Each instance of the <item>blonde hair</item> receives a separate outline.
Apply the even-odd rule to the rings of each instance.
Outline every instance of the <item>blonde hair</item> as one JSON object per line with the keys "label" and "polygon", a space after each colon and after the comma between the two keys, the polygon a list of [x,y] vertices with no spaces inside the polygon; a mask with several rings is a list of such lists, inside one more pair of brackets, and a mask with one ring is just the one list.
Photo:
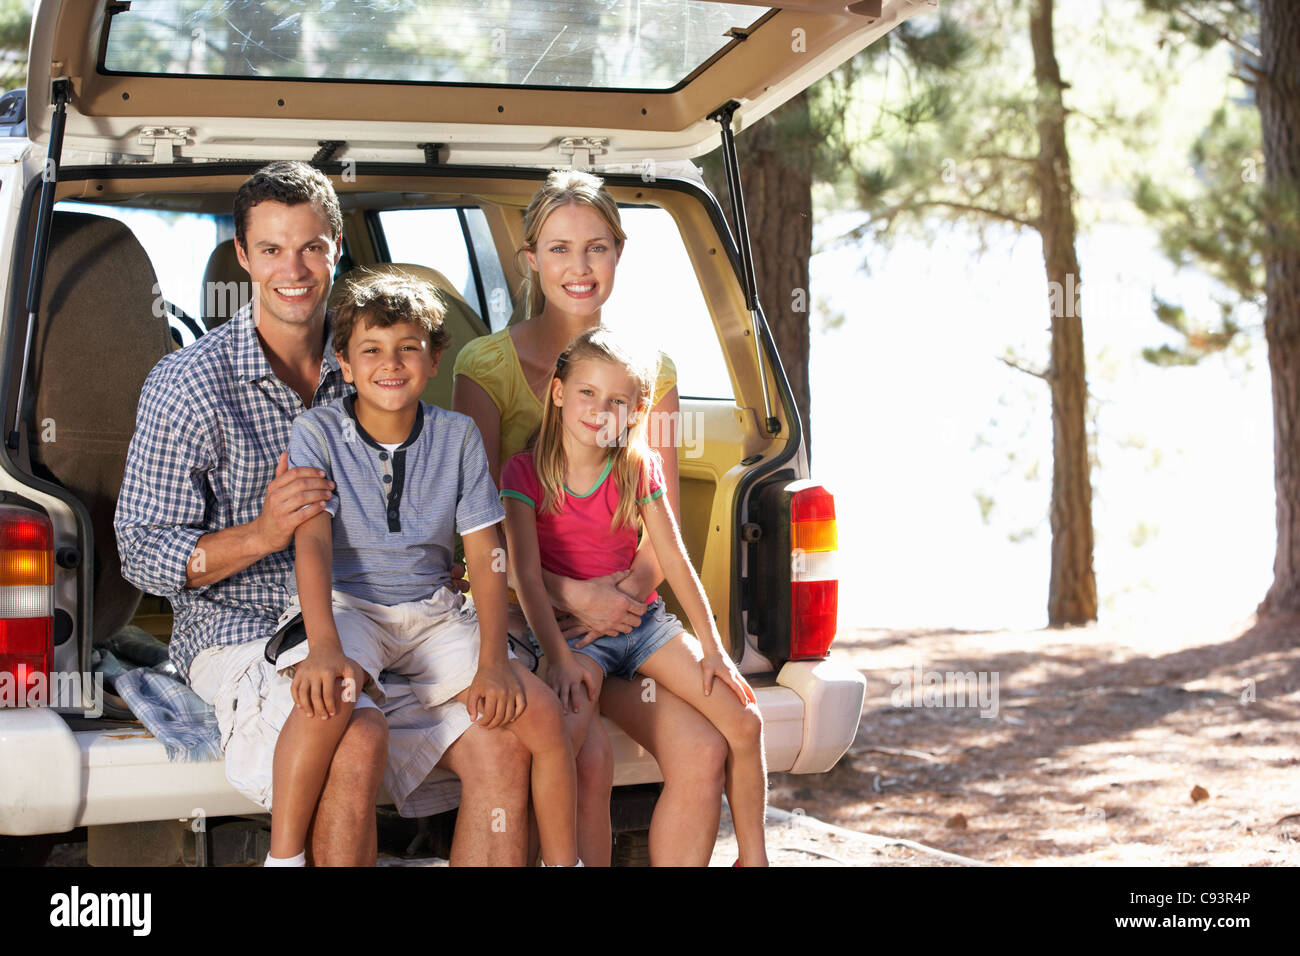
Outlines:
{"label": "blonde hair", "polygon": [[612,473],[618,493],[619,503],[611,523],[611,532],[624,527],[638,528],[639,516],[637,497],[642,496],[641,481],[651,454],[646,438],[646,427],[654,378],[652,369],[635,358],[605,326],[599,326],[582,333],[573,340],[557,360],[540,425],[529,441],[535,470],[543,491],[540,511],[555,514],[563,508],[565,499],[564,478],[567,462],[563,446],[561,412],[554,400],[553,389],[554,378],[566,382],[578,362],[589,360],[605,361],[625,369],[636,385],[636,408],[630,416],[626,430],[620,434],[613,452]]}
{"label": "blonde hair", "polygon": [[[617,203],[605,188],[600,178],[582,171],[569,169],[552,171],[544,185],[537,190],[524,213],[524,245],[520,252],[535,252],[542,227],[552,213],[565,205],[585,205],[597,212],[605,221],[614,236],[616,249],[621,250],[626,238],[621,222]],[[537,271],[529,267],[520,290],[526,304],[525,318],[530,319],[540,314],[546,305]]]}

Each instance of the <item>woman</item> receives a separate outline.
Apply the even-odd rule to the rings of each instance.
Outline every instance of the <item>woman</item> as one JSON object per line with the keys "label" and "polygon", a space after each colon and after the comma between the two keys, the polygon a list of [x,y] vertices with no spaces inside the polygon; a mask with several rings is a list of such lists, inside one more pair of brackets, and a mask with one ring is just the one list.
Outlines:
{"label": "woman", "polygon": [[[475,419],[498,487],[503,463],[521,450],[539,422],[557,358],[574,336],[600,324],[601,308],[608,299],[625,240],[616,203],[595,176],[571,170],[552,173],[525,210],[524,252],[529,269],[524,289],[529,320],[466,345],[456,360],[452,408]],[[665,781],[650,827],[650,856],[654,865],[707,865],[717,833],[727,750],[726,741],[697,710],[660,686],[647,696],[640,683],[615,678],[606,681],[600,695],[600,710],[656,758]],[[645,605],[630,595],[648,595],[664,578],[652,548],[644,540],[630,571],[585,581],[543,574],[553,604],[570,615],[562,620],[566,636],[625,633],[638,624]],[[588,864],[609,860],[609,817],[597,808],[608,803],[613,757],[604,733],[592,736],[579,754],[579,853]],[[650,412],[661,421],[678,422],[679,401],[674,366],[662,353]],[[651,429],[663,459],[667,496],[675,513],[681,515],[675,429]]]}

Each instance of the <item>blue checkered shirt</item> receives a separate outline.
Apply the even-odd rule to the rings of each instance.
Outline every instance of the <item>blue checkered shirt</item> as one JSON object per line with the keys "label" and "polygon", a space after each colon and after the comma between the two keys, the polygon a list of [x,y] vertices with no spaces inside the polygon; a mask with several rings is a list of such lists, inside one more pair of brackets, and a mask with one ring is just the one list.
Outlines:
{"label": "blue checkered shirt", "polygon": [[[175,611],[169,657],[183,676],[201,650],[268,638],[294,590],[293,548],[272,554],[219,582],[203,587],[185,587],[187,565],[201,536],[255,520],[259,515],[280,454],[288,449],[292,423],[305,408],[297,392],[276,377],[260,345],[249,305],[189,346],[165,356],[150,373],[143,387],[114,523],[125,578],[148,593],[168,597]],[[353,391],[342,378],[329,334],[313,405],[323,405]]]}

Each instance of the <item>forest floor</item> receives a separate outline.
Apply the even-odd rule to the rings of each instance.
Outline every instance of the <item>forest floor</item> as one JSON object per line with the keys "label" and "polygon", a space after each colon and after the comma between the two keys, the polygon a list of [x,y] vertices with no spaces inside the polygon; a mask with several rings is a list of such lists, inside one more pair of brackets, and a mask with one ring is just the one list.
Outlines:
{"label": "forest floor", "polygon": [[933,855],[851,839],[803,843],[799,813],[875,837],[899,838],[995,865],[1297,865],[1300,859],[1300,618],[1250,620],[1225,632],[1093,626],[1039,631],[851,630],[837,637],[834,653],[867,677],[867,695],[856,740],[831,773],[812,776],[772,775],[771,805],[795,813],[795,820],[768,830],[775,864],[946,865]]}
{"label": "forest floor", "polygon": [[[1300,618],[1248,620],[1230,629],[1107,626],[1033,631],[847,630],[837,638],[833,654],[863,672],[868,689],[856,740],[831,773],[815,775],[772,774],[767,847],[774,866],[1080,865],[1085,866],[1300,865]],[[712,865],[729,866],[736,858],[735,838],[725,812]],[[85,842],[57,847],[50,865],[85,865]],[[446,865],[442,859],[397,859],[384,854],[382,866]]]}

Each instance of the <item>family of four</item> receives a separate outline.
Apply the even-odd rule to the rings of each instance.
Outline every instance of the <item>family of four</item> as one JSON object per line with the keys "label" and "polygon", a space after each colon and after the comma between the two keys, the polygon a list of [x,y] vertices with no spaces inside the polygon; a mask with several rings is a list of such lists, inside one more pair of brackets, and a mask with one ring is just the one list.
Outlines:
{"label": "family of four", "polygon": [[[171,657],[196,693],[215,708],[230,782],[272,812],[270,866],[373,864],[377,849],[374,807],[382,783],[404,816],[440,810],[426,779],[436,766],[453,772],[462,782],[451,863],[458,865],[573,865],[609,865],[613,759],[602,713],[655,756],[665,780],[649,832],[655,865],[703,865],[711,856],[725,786],[735,821],[741,865],[764,865],[765,769],[761,718],[751,689],[727,655],[678,531],[678,482],[673,430],[654,429],[660,448],[646,441],[648,415],[678,411],[675,371],[666,357],[649,369],[599,322],[625,241],[616,204],[597,178],[574,171],[552,173],[524,213],[528,321],[467,344],[455,362],[453,412],[420,402],[447,342],[444,301],[429,284],[407,276],[367,275],[348,284],[334,311],[326,312],[342,240],[342,214],[330,180],[306,163],[273,163],[251,176],[235,197],[236,253],[253,282],[253,300],[229,322],[160,361],[144,384],[115,522],[125,577],[174,605]],[[507,634],[541,652],[543,680],[514,657]],[[666,609],[655,589],[666,579],[685,610],[691,633]],[[453,559],[456,534],[462,538],[471,596]]]}

